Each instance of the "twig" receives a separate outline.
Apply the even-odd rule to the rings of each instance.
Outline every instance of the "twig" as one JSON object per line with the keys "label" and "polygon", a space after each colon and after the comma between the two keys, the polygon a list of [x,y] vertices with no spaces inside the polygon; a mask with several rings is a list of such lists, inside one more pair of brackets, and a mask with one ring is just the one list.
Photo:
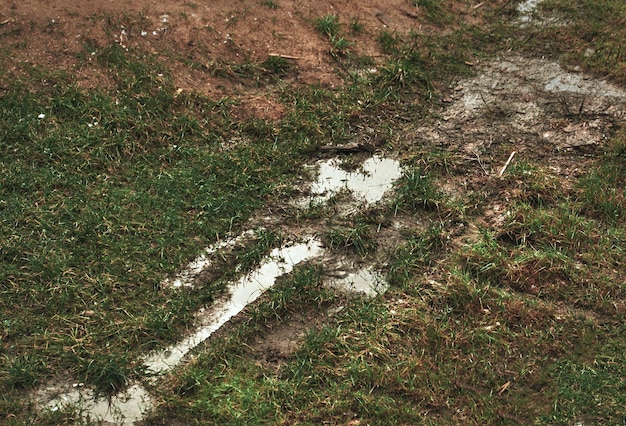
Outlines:
{"label": "twig", "polygon": [[494,114],[494,112],[490,107],[485,100],[484,96],[483,95],[481,91],[480,96],[483,102],[489,111],[490,113]]}
{"label": "twig", "polygon": [[508,159],[500,171],[498,177],[502,177],[502,176],[506,170],[516,153],[516,151],[513,151],[510,155]]}
{"label": "twig", "polygon": [[578,112],[578,116],[581,117],[583,113],[583,110],[586,99],[586,96],[583,96]]}
{"label": "twig", "polygon": [[489,174],[490,173],[486,170],[482,161],[477,150],[475,149],[471,151],[474,153],[474,154],[479,165],[485,174],[486,175],[488,176]]}
{"label": "twig", "polygon": [[272,57],[276,57],[284,59],[288,59],[297,60],[302,58],[300,57],[288,55],[279,54],[273,53],[268,54],[268,56]]}

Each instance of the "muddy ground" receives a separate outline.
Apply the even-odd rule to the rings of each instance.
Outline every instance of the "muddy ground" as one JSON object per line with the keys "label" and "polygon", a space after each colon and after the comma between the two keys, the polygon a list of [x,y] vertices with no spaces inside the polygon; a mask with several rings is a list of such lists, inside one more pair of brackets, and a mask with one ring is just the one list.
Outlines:
{"label": "muddy ground", "polygon": [[[106,84],[106,76],[77,59],[113,42],[124,47],[146,49],[172,62],[174,83],[178,91],[199,91],[215,101],[227,97],[238,101],[235,111],[239,118],[281,119],[285,107],[278,101],[274,82],[241,78],[231,64],[261,63],[274,55],[287,60],[293,67],[283,77],[283,84],[297,87],[314,84],[329,88],[345,85],[327,41],[315,28],[314,18],[334,13],[343,23],[360,21],[367,31],[350,35],[352,54],[375,58],[384,56],[375,35],[384,29],[391,32],[436,35],[444,31],[425,20],[425,11],[404,0],[324,1],[311,2],[282,0],[269,2],[247,0],[194,2],[140,0],[132,2],[114,0],[104,3],[67,0],[8,0],[0,12],[3,42],[22,45],[16,56],[4,62],[15,73],[26,64],[73,72],[83,88]],[[426,122],[413,122],[398,130],[396,138],[387,146],[373,148],[388,157],[407,161],[403,144],[421,145],[426,149],[447,151],[455,168],[441,189],[451,198],[480,200],[484,226],[497,227],[506,219],[508,199],[523,197],[524,188],[505,189],[502,180],[506,167],[517,162],[540,160],[568,192],[568,182],[580,176],[581,164],[591,160],[619,123],[625,122],[626,92],[603,81],[584,74],[578,69],[564,69],[555,60],[529,58],[509,51],[490,61],[472,63],[476,76],[456,79],[440,89]],[[295,313],[250,344],[261,363],[275,370],[293,352],[309,329],[332,319],[332,314],[342,306],[332,306],[321,312],[309,310]],[[352,201],[336,204],[337,216],[322,223],[297,219],[298,200],[289,205],[269,205],[249,227],[272,227],[294,240],[317,233],[368,206]],[[368,259],[369,265],[381,262],[394,248],[402,231],[426,225],[431,219],[397,216],[392,223],[382,224],[376,237],[380,255]],[[468,229],[451,219],[446,223],[448,244],[459,245],[476,237],[476,229]],[[326,263],[337,263],[337,277],[368,266],[360,255],[341,259],[329,254]],[[459,1],[454,8],[468,22],[473,22],[477,5]],[[360,164],[371,154],[360,152],[353,160]],[[435,267],[427,278],[436,283],[440,278]],[[306,184],[301,190],[304,198],[312,192]],[[334,156],[322,153],[319,157]]]}

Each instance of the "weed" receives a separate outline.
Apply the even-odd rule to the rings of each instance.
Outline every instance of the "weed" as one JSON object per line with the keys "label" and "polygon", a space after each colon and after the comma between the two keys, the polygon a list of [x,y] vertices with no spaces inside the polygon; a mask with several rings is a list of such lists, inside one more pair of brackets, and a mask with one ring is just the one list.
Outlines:
{"label": "weed", "polygon": [[549,205],[559,198],[561,191],[559,187],[558,181],[555,177],[550,175],[544,170],[534,165],[524,161],[514,163],[509,169],[506,176],[506,180],[509,186],[511,192],[517,200],[538,207]]}
{"label": "weed", "polygon": [[338,37],[340,32],[341,26],[340,27],[339,16],[330,14],[316,18],[314,23],[317,31],[331,39]]}
{"label": "weed", "polygon": [[323,239],[324,243],[329,247],[335,249],[347,249],[356,251],[359,255],[364,256],[376,248],[376,241],[372,238],[370,228],[364,223],[357,223],[355,227],[350,229],[331,229],[324,234]]}
{"label": "weed", "polygon": [[552,368],[551,374],[558,385],[551,412],[540,419],[547,423],[567,423],[574,419],[588,423],[619,423],[626,415],[626,400],[623,394],[626,390],[623,380],[618,380],[619,376],[625,373],[624,369],[619,362],[615,362],[615,354],[612,352],[606,355],[600,354],[593,364],[582,363],[570,360],[564,360],[555,364]]}

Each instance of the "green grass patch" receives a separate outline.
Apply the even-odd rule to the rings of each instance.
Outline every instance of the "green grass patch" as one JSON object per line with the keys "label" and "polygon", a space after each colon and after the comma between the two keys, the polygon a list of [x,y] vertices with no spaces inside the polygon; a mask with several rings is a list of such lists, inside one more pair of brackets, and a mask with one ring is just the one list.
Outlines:
{"label": "green grass patch", "polygon": [[563,53],[566,61],[570,63],[582,64],[586,69],[601,75],[607,75],[619,83],[626,83],[626,61],[623,41],[626,37],[626,30],[623,22],[626,17],[626,4],[620,0],[577,0],[573,1],[561,0],[549,0],[542,4],[541,9],[561,18],[569,24],[565,26],[544,28],[539,34],[539,39],[542,43],[546,42],[550,48]]}
{"label": "green grass patch", "polygon": [[[134,349],[137,354],[177,338],[199,305],[211,301],[220,290],[220,283],[205,286],[194,294],[170,294],[159,289],[159,281],[188,262],[217,237],[239,229],[241,223],[263,204],[276,185],[283,184],[295,158],[308,150],[303,119],[284,124],[278,134],[259,121],[241,126],[228,120],[229,103],[211,102],[197,95],[176,94],[165,66],[151,56],[125,51],[115,44],[99,53],[97,58],[115,82],[115,89],[86,91],[73,85],[67,75],[48,75],[44,82],[45,71],[33,69],[30,76],[16,77],[0,99],[0,171],[1,292],[3,353],[12,369],[3,373],[9,386],[28,386],[41,381],[52,372],[68,370],[105,391],[115,391],[137,373],[126,353]],[[248,269],[276,240],[268,234],[253,249],[238,253],[239,264]],[[35,347],[40,361],[29,363],[16,357]],[[229,146],[229,139],[245,140],[248,134],[255,136],[255,142]],[[130,364],[129,370],[120,371],[117,366]],[[35,368],[42,361],[46,368]]]}

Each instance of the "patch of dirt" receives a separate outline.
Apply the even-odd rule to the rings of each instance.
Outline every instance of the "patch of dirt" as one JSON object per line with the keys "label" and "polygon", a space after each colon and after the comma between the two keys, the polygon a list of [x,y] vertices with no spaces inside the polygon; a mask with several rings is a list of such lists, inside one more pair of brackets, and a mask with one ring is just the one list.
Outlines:
{"label": "patch of dirt", "polygon": [[564,193],[572,189],[572,185],[601,150],[610,136],[626,119],[626,91],[601,80],[595,79],[576,70],[565,70],[555,61],[515,56],[505,56],[481,65],[477,77],[455,82],[443,96],[441,109],[435,113],[442,119],[425,124],[413,132],[420,143],[445,151],[457,166],[453,173],[447,176],[443,188],[450,196],[463,199],[474,198],[483,213],[484,225],[498,228],[507,217],[506,207],[511,199],[523,197],[525,189],[511,180],[509,171],[516,163],[525,162],[542,164],[547,174],[556,177]]}
{"label": "patch of dirt", "polygon": [[252,356],[262,365],[277,372],[283,364],[290,359],[295,352],[301,345],[309,332],[320,327],[331,318],[329,313],[320,310],[307,309],[291,313],[289,316],[274,324],[268,324],[266,331],[248,344],[252,352]]}
{"label": "patch of dirt", "polygon": [[[8,6],[0,11],[0,37],[6,46],[15,46],[6,68],[14,73],[28,64],[73,72],[80,85],[89,87],[102,84],[103,72],[93,61],[100,50],[114,43],[128,49],[137,48],[154,53],[173,63],[176,88],[188,91],[199,91],[214,99],[236,97],[242,100],[241,116],[273,119],[282,116],[282,107],[268,95],[267,84],[261,80],[239,78],[232,65],[261,64],[271,55],[284,58],[294,70],[283,77],[293,84],[316,84],[331,87],[344,83],[335,72],[336,63],[330,52],[330,41],[315,29],[315,18],[331,14],[339,17],[342,27],[342,35],[351,41],[350,50],[352,55],[381,56],[376,36],[383,30],[402,33],[413,31],[418,33],[434,31],[433,27],[426,24],[425,12],[405,0],[354,2],[345,0],[308,2],[300,0],[278,0],[271,2],[252,0],[224,0],[177,2],[169,0],[151,0],[92,2],[65,0],[8,0]],[[360,22],[364,31],[356,33],[350,31],[349,22]],[[459,5],[465,15],[471,18],[471,8]]]}

